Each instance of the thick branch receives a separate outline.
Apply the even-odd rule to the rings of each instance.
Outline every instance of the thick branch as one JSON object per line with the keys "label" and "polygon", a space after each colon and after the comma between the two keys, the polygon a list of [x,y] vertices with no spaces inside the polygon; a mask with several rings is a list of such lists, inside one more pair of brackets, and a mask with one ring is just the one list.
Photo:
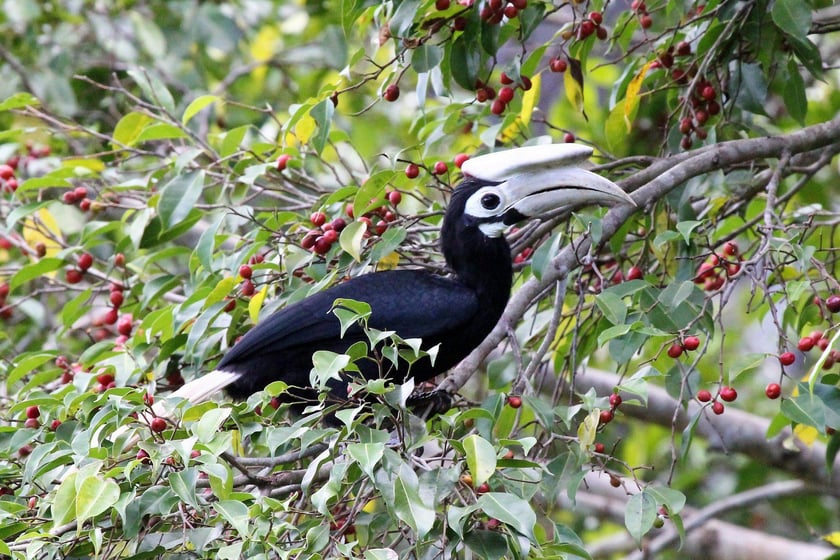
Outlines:
{"label": "thick branch", "polygon": [[[766,158],[777,158],[787,152],[790,156],[822,148],[840,142],[840,115],[828,122],[805,128],[790,134],[770,137],[729,141],[663,159],[621,181],[621,186],[631,193],[640,209],[656,202],[691,178],[736,165]],[[563,279],[578,266],[591,248],[591,239],[586,235],[574,240],[553,259],[553,267],[540,278],[530,278],[512,297],[500,321],[480,346],[459,364],[441,385],[441,389],[451,392],[457,391],[478,368],[487,356],[503,339],[511,326],[517,323],[538,296],[554,283]],[[621,205],[609,211],[602,221],[602,243],[610,239],[637,209],[628,205]]]}

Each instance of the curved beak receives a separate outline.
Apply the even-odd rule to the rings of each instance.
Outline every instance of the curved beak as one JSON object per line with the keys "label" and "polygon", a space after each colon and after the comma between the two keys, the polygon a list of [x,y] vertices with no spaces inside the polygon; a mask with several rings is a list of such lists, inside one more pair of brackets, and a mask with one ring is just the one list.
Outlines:
{"label": "curved beak", "polygon": [[483,180],[498,182],[497,189],[503,192],[503,199],[509,202],[503,213],[513,221],[506,220],[507,224],[525,217],[536,217],[549,211],[568,206],[591,204],[607,205],[624,204],[636,205],[632,198],[617,185],[608,179],[577,166],[591,156],[592,148],[576,144],[548,144],[513,149],[480,156],[466,161],[462,166],[463,172]]}

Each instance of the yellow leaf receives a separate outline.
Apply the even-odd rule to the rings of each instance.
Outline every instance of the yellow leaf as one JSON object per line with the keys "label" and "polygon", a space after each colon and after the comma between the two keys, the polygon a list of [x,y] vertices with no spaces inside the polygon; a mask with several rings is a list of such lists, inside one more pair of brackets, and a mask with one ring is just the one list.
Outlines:
{"label": "yellow leaf", "polygon": [[510,141],[521,135],[523,129],[527,128],[532,116],[535,106],[538,101],[541,83],[541,74],[535,74],[532,79],[532,87],[522,95],[522,107],[515,121],[503,131],[501,137],[503,142]]}
{"label": "yellow leaf", "polygon": [[[280,46],[281,40],[278,29],[272,25],[266,25],[261,28],[252,42],[250,46],[250,53],[255,61],[264,62],[270,60],[274,55]],[[259,81],[263,80],[267,71],[267,67],[263,65],[256,68],[252,73],[255,79]]]}
{"label": "yellow leaf", "polygon": [[61,247],[58,241],[63,238],[61,231],[54,217],[47,208],[42,208],[24,220],[23,237],[26,242],[30,247],[34,247],[38,243],[43,243],[46,248],[46,252],[45,257],[54,257],[59,251]]}
{"label": "yellow leaf", "polygon": [[819,432],[814,427],[800,424],[797,424],[794,429],[794,435],[803,443],[810,448],[819,436]]}
{"label": "yellow leaf", "polygon": [[831,533],[830,533],[821,537],[823,540],[836,547],[840,549],[840,531],[836,531]]}
{"label": "yellow leaf", "polygon": [[399,263],[399,254],[396,252],[392,252],[387,255],[383,257],[378,261],[377,265],[377,269],[382,270],[388,270],[396,268]]}
{"label": "yellow leaf", "polygon": [[583,75],[580,61],[574,58],[569,57],[569,68],[564,78],[564,88],[568,99],[573,106],[588,120],[584,108]]}
{"label": "yellow leaf", "polygon": [[260,291],[253,295],[248,305],[249,315],[253,323],[257,323],[259,317],[259,313],[266,296],[268,286],[264,286]]}
{"label": "yellow leaf", "polygon": [[646,74],[655,61],[650,61],[643,66],[639,72],[631,81],[627,87],[624,106],[624,118],[628,133],[632,127],[632,121],[638,108],[640,101],[639,93]]}
{"label": "yellow leaf", "polygon": [[307,114],[301,118],[295,126],[295,131],[297,138],[301,144],[306,144],[309,140],[317,128],[317,124],[315,120],[311,115]]}

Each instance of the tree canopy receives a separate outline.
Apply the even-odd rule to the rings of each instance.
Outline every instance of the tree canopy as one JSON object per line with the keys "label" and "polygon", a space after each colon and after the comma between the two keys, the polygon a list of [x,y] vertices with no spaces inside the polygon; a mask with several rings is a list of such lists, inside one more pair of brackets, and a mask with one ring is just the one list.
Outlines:
{"label": "tree canopy", "polygon": [[[0,553],[15,558],[117,557],[416,558],[827,558],[840,543],[840,369],[840,230],[840,73],[840,10],[828,0],[617,0],[439,0],[76,2],[17,0],[0,12]],[[594,147],[593,169],[630,191],[638,206],[567,211],[508,231],[515,258],[514,292],[503,317],[491,335],[440,384],[459,396],[452,410],[423,421],[404,407],[412,387],[375,380],[353,384],[354,406],[291,415],[279,381],[241,402],[174,403],[174,417],[147,423],[148,410],[177,387],[208,372],[243,333],[274,311],[347,278],[400,266],[446,273],[436,242],[444,208],[466,158],[508,147],[574,141]],[[314,353],[312,381],[320,384],[364,358],[368,347],[343,355]],[[369,330],[370,345],[385,341],[382,361],[429,351],[421,342]],[[365,303],[348,301],[340,320],[364,324]]]}

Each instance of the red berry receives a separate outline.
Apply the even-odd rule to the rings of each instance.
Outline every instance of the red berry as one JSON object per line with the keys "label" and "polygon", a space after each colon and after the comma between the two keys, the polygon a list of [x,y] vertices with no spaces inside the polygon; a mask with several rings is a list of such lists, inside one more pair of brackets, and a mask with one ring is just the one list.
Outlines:
{"label": "red berry", "polygon": [[489,492],[491,488],[490,488],[489,484],[485,482],[480,485],[476,488],[476,493],[481,494]]}
{"label": "red berry", "polygon": [[709,114],[713,116],[719,114],[719,113],[721,109],[720,105],[715,101],[710,101],[707,105],[707,109]]}
{"label": "red berry", "polygon": [[75,187],[74,192],[76,200],[80,200],[84,199],[87,195],[87,189],[84,187]]}
{"label": "red berry", "polygon": [[600,412],[599,420],[600,424],[606,424],[610,422],[614,419],[614,413],[610,410],[604,410]]}
{"label": "red berry", "polygon": [[570,132],[566,132],[563,137],[563,141],[566,143],[573,143],[577,140],[574,134]]}
{"label": "red berry", "polygon": [[339,235],[337,231],[333,230],[328,231],[324,232],[323,237],[327,243],[333,244],[338,241]]}
{"label": "red berry", "polygon": [[71,205],[75,203],[76,201],[75,193],[72,191],[67,191],[62,194],[62,199],[65,204]]}
{"label": "red berry", "polygon": [[499,99],[506,104],[510,102],[513,98],[515,93],[512,87],[507,86],[499,89],[498,99]]}
{"label": "red berry", "polygon": [[456,31],[462,31],[466,29],[468,21],[466,17],[458,16],[453,21],[453,29]]}
{"label": "red berry", "polygon": [[315,241],[313,245],[313,249],[316,254],[323,255],[327,253],[331,247],[332,243],[323,236],[319,236]]}
{"label": "red berry", "polygon": [[677,45],[676,52],[677,56],[686,56],[691,54],[691,46],[687,41],[682,41]]}
{"label": "red berry", "polygon": [[647,29],[651,27],[653,23],[653,22],[652,18],[647,14],[645,14],[640,17],[640,24],[643,29]]}
{"label": "red berry", "polygon": [[507,402],[510,407],[516,409],[520,408],[522,404],[522,400],[521,397],[514,395],[507,397]]}
{"label": "red berry", "polygon": [[798,349],[803,352],[810,351],[813,347],[815,343],[811,337],[804,337],[799,340],[798,345]]}
{"label": "red berry", "polygon": [[57,419],[54,419],[51,423],[50,425],[50,429],[54,431],[61,425],[61,421]]}
{"label": "red berry", "polygon": [[117,326],[117,330],[119,334],[127,337],[131,334],[133,326],[132,324],[133,318],[131,314],[124,314],[119,318]]}
{"label": "red berry", "polygon": [[399,98],[400,92],[399,86],[395,84],[391,84],[387,86],[383,94],[383,98],[387,101],[391,102],[395,101]]}
{"label": "red berry", "polygon": [[454,161],[455,166],[460,169],[464,162],[468,160],[470,157],[469,155],[462,153],[460,153],[455,156],[453,161]]}
{"label": "red berry", "polygon": [[696,336],[686,336],[683,342],[683,347],[685,350],[692,351],[696,350],[700,344],[700,339]]}
{"label": "red berry", "polygon": [[40,427],[40,422],[35,418],[27,418],[25,422],[24,423],[24,427],[29,428],[36,429]]}
{"label": "red berry", "polygon": [[631,266],[628,270],[625,278],[629,281],[632,280],[643,279],[643,272],[641,268],[637,266]]}
{"label": "red berry", "polygon": [[154,397],[152,394],[148,393],[144,393],[143,397],[143,401],[146,406],[152,406],[154,403]]}
{"label": "red berry", "polygon": [[33,450],[33,449],[32,445],[26,444],[19,448],[18,453],[20,457],[25,457],[31,454]]}
{"label": "red berry", "polygon": [[242,295],[248,297],[253,295],[256,290],[255,286],[251,280],[245,279],[241,284],[241,291]]}
{"label": "red berry", "polygon": [[448,167],[446,163],[442,161],[438,161],[434,164],[433,171],[434,175],[440,175],[444,174],[448,171]]}
{"label": "red berry", "polygon": [[699,110],[695,112],[695,119],[699,125],[705,124],[708,120],[709,116],[707,112],[702,110]]}
{"label": "red berry", "polygon": [[333,230],[337,232],[341,232],[346,226],[346,222],[343,218],[339,217],[332,220],[331,224]]}
{"label": "red berry", "polygon": [[736,256],[739,250],[736,242],[732,241],[729,241],[724,244],[723,249],[724,254],[731,256]]}
{"label": "red berry", "polygon": [[241,265],[238,272],[240,277],[247,280],[251,278],[253,273],[252,268],[248,265]]}
{"label": "red berry", "polygon": [[83,272],[87,270],[92,266],[93,262],[93,256],[89,253],[86,252],[79,255],[77,262],[78,268]]}
{"label": "red berry", "polygon": [[125,266],[125,255],[122,253],[116,253],[114,256],[114,265],[121,268]]}
{"label": "red berry", "polygon": [[0,179],[7,180],[13,178],[15,174],[14,168],[7,164],[0,164]]}
{"label": "red berry", "polygon": [[720,415],[724,413],[725,409],[724,404],[718,401],[716,401],[712,404],[711,408],[713,412],[717,415]]}
{"label": "red berry", "polygon": [[79,206],[80,210],[84,211],[85,212],[89,211],[91,208],[92,204],[91,200],[87,198],[84,198],[80,201]]}
{"label": "red berry", "polygon": [[435,5],[437,10],[441,11],[445,11],[446,10],[450,7],[450,0],[436,0]]}
{"label": "red berry", "polygon": [[683,351],[683,346],[677,343],[673,343],[669,348],[667,352],[668,356],[674,359],[679,358]]}
{"label": "red berry", "polygon": [[621,405],[623,401],[622,397],[618,394],[614,393],[610,395],[609,400],[611,407],[616,408]]}
{"label": "red berry", "polygon": [[500,80],[501,84],[505,85],[509,85],[514,83],[514,80],[509,77],[505,72],[501,72]]}
{"label": "red berry", "polygon": [[65,275],[66,281],[71,284],[75,284],[81,282],[83,276],[82,272],[76,269],[68,269]]}
{"label": "red berry", "polygon": [[679,130],[681,134],[686,135],[691,132],[693,128],[693,124],[691,118],[685,117],[680,120]]}
{"label": "red berry", "polygon": [[831,295],[826,299],[825,304],[827,309],[832,313],[836,313],[840,312],[840,295]]}
{"label": "red berry", "polygon": [[640,12],[645,12],[646,10],[646,5],[644,1],[642,0],[633,0],[631,4],[631,8],[633,11]]}
{"label": "red berry", "polygon": [[400,204],[402,198],[402,194],[398,191],[392,191],[388,193],[387,197],[390,204],[395,207]]}
{"label": "red berry", "polygon": [[720,391],[720,398],[727,402],[732,402],[736,400],[738,395],[737,396],[737,392],[734,388],[727,386],[723,386]]}
{"label": "red berry", "polygon": [[501,115],[505,110],[507,106],[501,99],[495,99],[491,106],[491,112],[496,115]]}
{"label": "red berry", "polygon": [[583,20],[580,25],[578,32],[578,38],[582,40],[587,38],[592,35],[595,31],[595,25],[592,21],[588,20]]}
{"label": "red berry", "polygon": [[596,26],[600,26],[603,20],[603,18],[601,12],[596,11],[592,11],[589,15],[589,20],[591,20]]}
{"label": "red berry", "polygon": [[777,383],[771,383],[766,386],[765,392],[766,396],[770,399],[777,399],[781,394],[781,386]]}
{"label": "red berry", "polygon": [[681,141],[680,146],[685,150],[689,150],[692,146],[693,142],[690,136],[684,136]]}
{"label": "red berry", "polygon": [[704,389],[705,390],[702,390],[698,391],[696,397],[698,401],[703,402],[708,402],[712,399],[712,395],[709,391]]}
{"label": "red berry", "polygon": [[531,89],[532,87],[532,83],[531,79],[527,76],[522,75],[520,78],[521,83],[521,87],[523,91],[527,91]]}
{"label": "red berry", "polygon": [[568,67],[567,61],[563,58],[555,57],[549,63],[549,67],[552,72],[562,73],[566,71]]}
{"label": "red berry", "polygon": [[519,11],[526,9],[528,4],[526,0],[511,0],[511,2]]}
{"label": "red berry", "polygon": [[114,291],[109,294],[109,299],[111,303],[115,308],[119,308],[123,304],[124,298],[123,293],[119,291]]}
{"label": "red berry", "polygon": [[708,101],[715,99],[716,95],[716,90],[710,85],[706,85],[708,86],[703,87],[700,93],[701,97]]}
{"label": "red berry", "polygon": [[291,159],[291,155],[287,154],[281,154],[278,158],[276,162],[276,167],[278,171],[282,171],[286,169],[288,163]]}
{"label": "red berry", "polygon": [[26,417],[32,419],[38,418],[40,415],[40,411],[38,406],[37,405],[33,405],[26,408]]}
{"label": "red berry", "polygon": [[317,211],[310,214],[310,221],[314,226],[319,227],[323,225],[326,221],[326,214],[323,212]]}
{"label": "red berry", "polygon": [[162,432],[166,429],[167,423],[163,418],[159,417],[154,417],[150,423],[150,427],[153,432],[158,433]]}
{"label": "red berry", "polygon": [[598,442],[594,444],[594,451],[597,453],[604,453],[605,451],[605,447],[603,443]]}
{"label": "red berry", "polygon": [[405,172],[406,178],[413,179],[419,176],[420,169],[415,163],[411,163],[406,166]]}
{"label": "red berry", "polygon": [[505,8],[503,13],[509,19],[513,19],[517,17],[518,13],[518,9],[512,4],[508,4]]}
{"label": "red berry", "polygon": [[794,363],[796,358],[795,354],[792,352],[784,352],[779,356],[779,360],[782,365],[788,366]]}
{"label": "red berry", "polygon": [[821,337],[816,343],[817,347],[822,351],[825,351],[829,344],[829,339],[825,337]]}
{"label": "red berry", "polygon": [[[117,308],[110,308],[104,315],[102,319],[102,323],[106,325],[112,325],[116,323],[118,319],[118,312]],[[120,293],[114,291],[114,294],[121,295]]]}

